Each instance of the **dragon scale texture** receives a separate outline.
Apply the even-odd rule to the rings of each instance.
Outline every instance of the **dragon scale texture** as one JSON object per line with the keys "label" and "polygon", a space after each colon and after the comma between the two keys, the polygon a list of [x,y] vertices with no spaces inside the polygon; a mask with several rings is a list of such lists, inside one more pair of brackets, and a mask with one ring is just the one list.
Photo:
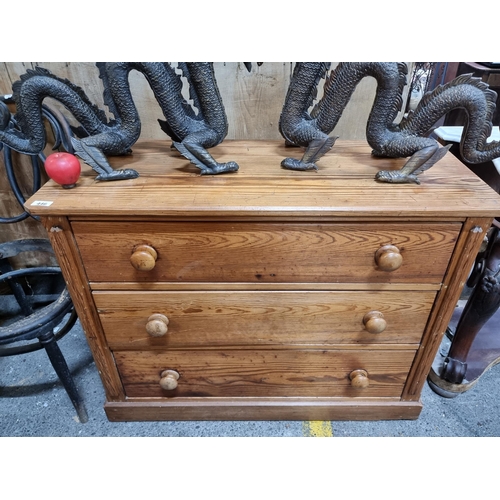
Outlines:
{"label": "dragon scale texture", "polygon": [[401,121],[399,128],[402,135],[419,137],[429,133],[435,123],[443,116],[454,109],[460,108],[465,110],[468,117],[460,145],[462,155],[467,162],[474,164],[490,161],[500,156],[500,145],[499,141],[486,142],[492,131],[492,117],[495,111],[497,95],[486,83],[470,74],[466,74],[458,77],[447,84],[439,86],[434,90],[425,94],[416,109]]}
{"label": "dragon scale texture", "polygon": [[297,63],[280,119],[280,132],[288,143],[307,147],[301,160],[289,158],[282,161],[282,167],[297,170],[317,169],[315,162],[333,146],[336,138],[328,135],[333,131],[359,82],[369,75],[377,80],[376,94],[366,128],[367,141],[373,149],[373,155],[384,157],[411,157],[399,171],[379,171],[375,179],[382,182],[401,183],[421,183],[417,175],[431,167],[446,154],[448,147],[439,147],[438,142],[429,137],[436,122],[452,109],[461,108],[466,109],[468,121],[461,139],[461,151],[465,160],[471,163],[479,163],[500,157],[500,143],[495,141],[488,143],[487,139],[491,133],[491,118],[495,108],[496,94],[482,81],[469,75],[464,75],[425,94],[416,109],[398,124],[394,122],[403,104],[403,91],[406,84],[407,70],[405,63],[340,63],[326,78],[322,97],[310,112],[311,101],[320,80],[325,74],[325,63]]}
{"label": "dragon scale texture", "polygon": [[[41,109],[43,100],[49,96],[64,105],[80,124],[79,137],[70,139],[75,152],[98,173],[97,180],[114,180],[138,177],[138,173],[131,169],[114,171],[106,159],[106,155],[120,155],[130,153],[130,147],[140,138],[141,127],[140,118],[131,93],[128,79],[130,71],[137,70],[145,76],[164,115],[165,121],[159,120],[161,128],[173,139],[176,148],[205,174],[214,174],[239,170],[236,162],[217,163],[205,149],[219,144],[227,134],[228,127],[227,120],[211,63],[184,63],[179,65],[184,71],[189,81],[191,97],[199,109],[197,115],[182,95],[182,81],[174,68],[167,63],[111,63],[96,63],[104,86],[104,102],[115,118],[109,122],[104,112],[91,103],[83,90],[65,79],[61,79],[42,68],[27,71],[13,86],[13,97],[17,107],[15,119],[18,128],[3,126],[0,132],[0,141],[17,151],[33,155],[41,152],[46,141]],[[0,122],[5,122],[6,106],[2,106]]]}

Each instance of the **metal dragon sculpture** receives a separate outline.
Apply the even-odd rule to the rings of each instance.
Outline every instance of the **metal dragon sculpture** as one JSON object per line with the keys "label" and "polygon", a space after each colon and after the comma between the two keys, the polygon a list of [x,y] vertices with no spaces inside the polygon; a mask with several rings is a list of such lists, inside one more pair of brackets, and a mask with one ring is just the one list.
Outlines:
{"label": "metal dragon sculpture", "polygon": [[[394,122],[401,108],[403,88],[406,84],[407,68],[404,63],[341,63],[329,74],[329,63],[296,63],[279,122],[280,133],[289,144],[306,147],[306,151],[301,159],[287,158],[281,162],[282,167],[294,170],[308,170],[317,169],[316,163],[333,145],[337,138],[328,136],[336,126],[358,83],[367,76],[375,77],[377,84],[376,94],[366,128],[367,141],[373,149],[372,154],[381,157],[411,157],[401,169],[395,171],[381,170],[376,175],[376,181],[394,183],[420,183],[418,175],[432,166],[446,154],[448,147],[440,147],[437,141],[429,137],[436,122],[452,109],[464,108],[468,116],[468,122],[464,129],[460,145],[461,154],[465,160],[473,164],[485,162],[500,157],[500,141],[486,142],[492,130],[491,118],[496,106],[496,93],[478,78],[467,75],[462,75],[424,95],[416,109],[401,120],[399,124]],[[310,109],[317,95],[319,82],[326,77],[322,98]]]}
{"label": "metal dragon sculpture", "polygon": [[113,120],[108,120],[105,113],[91,102],[82,89],[66,79],[59,78],[45,69],[28,70],[13,86],[13,98],[17,106],[15,118],[16,128],[8,126],[11,121],[10,112],[6,105],[0,101],[0,142],[23,154],[38,155],[46,145],[45,131],[42,115],[42,102],[47,97],[55,99],[68,109],[81,126],[73,130],[77,137],[71,137],[73,152],[98,173],[97,180],[118,180],[138,177],[138,173],[134,169],[113,170],[105,156],[129,154],[132,146],[140,137],[141,123],[130,89],[128,78],[130,71],[136,70],[144,74],[164,115],[165,121],[159,120],[162,130],[172,138],[174,147],[204,174],[215,174],[238,171],[238,166],[236,162],[218,163],[206,150],[220,143],[227,136],[228,124],[224,108],[215,77],[212,63],[179,63],[179,67],[189,83],[190,96],[197,111],[182,96],[182,78],[169,63],[112,63],[97,63],[104,88],[104,102],[114,116]]}

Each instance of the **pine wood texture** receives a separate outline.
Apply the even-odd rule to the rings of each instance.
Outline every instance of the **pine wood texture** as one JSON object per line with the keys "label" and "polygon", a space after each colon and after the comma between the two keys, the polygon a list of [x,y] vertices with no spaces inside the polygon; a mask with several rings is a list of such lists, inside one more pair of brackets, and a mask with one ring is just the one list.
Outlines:
{"label": "pine wood texture", "polygon": [[206,398],[200,397],[178,398],[130,398],[125,402],[107,402],[104,407],[107,416],[110,421],[122,421],[193,420],[237,420],[241,421],[256,420],[295,420],[312,421],[351,420],[355,421],[417,419],[422,409],[422,403],[413,401],[402,401],[398,398],[377,398],[295,397],[275,398]]}
{"label": "pine wood texture", "polygon": [[[413,350],[384,351],[380,350],[290,350],[218,350],[214,351],[192,350],[186,351],[178,350],[161,353],[154,351],[116,351],[115,357],[125,388],[126,396],[133,397],[260,397],[288,396],[345,397],[399,397],[415,354]],[[172,369],[180,373],[177,390],[165,391],[159,385],[161,371]],[[369,386],[363,389],[352,387],[349,375],[352,371],[364,367],[369,374]]]}
{"label": "pine wood texture", "polygon": [[58,261],[80,321],[85,333],[104,386],[108,400],[123,399],[123,389],[111,352],[106,344],[97,312],[94,307],[89,286],[84,267],[80,260],[77,247],[67,219],[62,217],[45,217],[43,221],[53,248],[56,254]]}
{"label": "pine wood texture", "polygon": [[[37,215],[47,214],[89,218],[89,207],[95,216],[181,219],[209,217],[213,220],[219,218],[256,218],[261,221],[275,218],[297,220],[341,218],[351,221],[358,217],[363,223],[379,219],[395,218],[399,221],[420,218],[427,220],[460,220],[472,216],[492,217],[500,211],[500,201],[497,194],[450,154],[421,176],[421,185],[396,185],[376,182],[373,177],[380,169],[399,169],[406,159],[383,159],[371,157],[371,148],[364,142],[339,140],[328,154],[319,161],[319,172],[297,172],[280,168],[280,161],[287,156],[301,157],[302,151],[298,148],[286,148],[281,141],[227,141],[209,151],[219,161],[235,160],[241,165],[238,172],[215,176],[200,176],[199,171],[178,153],[159,142],[137,143],[131,156],[110,158],[114,168],[132,167],[142,175],[137,179],[112,182],[95,181],[96,174],[88,166],[82,165],[83,173],[75,189],[66,190],[50,181],[28,205],[31,212]],[[34,200],[53,202],[50,206],[32,206]]]}
{"label": "pine wood texture", "polygon": [[491,225],[491,221],[487,219],[476,219],[472,218],[465,221],[462,230],[456,249],[450,261],[450,265],[441,290],[437,297],[436,302],[430,317],[428,326],[422,340],[422,344],[418,351],[416,360],[409,375],[409,381],[405,389],[404,398],[408,400],[414,400],[418,399],[443,336],[447,328],[468,276],[485,235]]}
{"label": "pine wood texture", "polygon": [[[459,223],[437,224],[372,224],[354,223],[350,224],[236,223],[225,222],[209,223],[117,223],[76,222],[72,225],[90,281],[181,282],[203,281],[214,282],[355,282],[376,282],[380,283],[403,282],[441,283],[460,228]],[[380,269],[375,260],[375,252],[388,243],[401,247],[403,264],[399,269],[389,272]],[[144,243],[153,247],[158,255],[154,267],[147,271],[137,270],[130,261],[136,247]]]}
{"label": "pine wood texture", "polygon": [[[421,410],[420,393],[444,332],[492,217],[500,215],[500,197],[450,154],[421,177],[422,185],[389,185],[376,183],[373,178],[378,169],[399,168],[405,160],[375,160],[364,142],[340,142],[320,163],[319,172],[289,172],[278,166],[283,156],[302,154],[273,141],[227,141],[212,151],[217,159],[240,161],[239,173],[212,177],[202,176],[176,153],[157,143],[138,144],[132,157],[112,159],[115,168],[130,166],[142,173],[138,179],[108,183],[95,181],[95,174],[86,167],[77,187],[68,191],[49,181],[25,206],[41,217],[49,231],[80,316],[107,391],[106,412],[110,420],[201,419],[374,419],[417,418]],[[389,259],[396,270],[384,271],[377,266],[377,251],[388,244],[396,256]],[[367,313],[373,313],[377,324],[367,328]],[[157,325],[146,327],[158,315],[165,319]]]}
{"label": "pine wood texture", "polygon": [[[108,342],[112,349],[163,349],[211,346],[257,346],[359,344],[365,344],[375,346],[385,344],[419,344],[436,292],[355,292],[351,291],[333,292],[279,292],[205,291],[201,292],[94,292],[94,298]],[[151,337],[146,331],[147,320],[153,314],[164,314],[168,319],[168,332],[162,337]],[[363,316],[371,311],[379,311],[384,317],[388,325],[382,332],[374,334],[367,331],[363,323]]]}

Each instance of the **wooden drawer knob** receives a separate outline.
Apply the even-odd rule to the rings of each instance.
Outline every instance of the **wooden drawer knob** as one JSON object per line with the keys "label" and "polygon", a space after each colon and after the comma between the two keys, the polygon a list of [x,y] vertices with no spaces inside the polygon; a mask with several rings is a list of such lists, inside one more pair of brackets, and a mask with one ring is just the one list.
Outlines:
{"label": "wooden drawer knob", "polygon": [[173,370],[166,370],[161,373],[160,385],[162,389],[170,391],[176,389],[178,385],[179,373]]}
{"label": "wooden drawer knob", "polygon": [[164,315],[160,314],[152,314],[148,319],[146,326],[146,330],[148,334],[154,337],[159,337],[165,335],[168,330],[169,319]]}
{"label": "wooden drawer knob", "polygon": [[142,244],[135,247],[131,256],[130,261],[132,265],[136,270],[143,271],[148,271],[152,270],[155,266],[156,261],[157,257],[157,253],[155,249],[151,246]]}
{"label": "wooden drawer knob", "polygon": [[370,311],[364,315],[363,319],[363,323],[366,330],[370,333],[377,334],[382,332],[387,328],[387,323],[382,313],[378,311]]}
{"label": "wooden drawer knob", "polygon": [[365,370],[361,369],[357,369],[350,373],[351,386],[355,388],[365,388],[369,386],[369,381],[368,374]]}
{"label": "wooden drawer knob", "polygon": [[403,258],[397,246],[391,245],[385,245],[379,248],[375,254],[375,260],[377,265],[381,270],[389,272],[397,270],[401,266],[403,262]]}

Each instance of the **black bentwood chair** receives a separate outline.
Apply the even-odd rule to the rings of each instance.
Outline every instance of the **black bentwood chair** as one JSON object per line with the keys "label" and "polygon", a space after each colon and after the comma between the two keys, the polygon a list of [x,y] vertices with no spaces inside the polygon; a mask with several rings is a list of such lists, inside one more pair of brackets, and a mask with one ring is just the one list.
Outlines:
{"label": "black bentwood chair", "polygon": [[[87,413],[64,357],[57,343],[73,326],[77,319],[70,296],[62,278],[60,267],[22,267],[14,270],[8,260],[24,252],[32,251],[54,253],[48,240],[36,239],[28,240],[18,240],[0,244],[0,283],[7,283],[12,293],[1,296],[4,302],[10,301],[9,310],[13,312],[13,316],[6,326],[0,326],[0,356],[9,356],[31,352],[44,348],[53,367],[64,387],[77,412],[79,420],[83,423],[88,421]],[[47,278],[52,274],[52,279]]]}

